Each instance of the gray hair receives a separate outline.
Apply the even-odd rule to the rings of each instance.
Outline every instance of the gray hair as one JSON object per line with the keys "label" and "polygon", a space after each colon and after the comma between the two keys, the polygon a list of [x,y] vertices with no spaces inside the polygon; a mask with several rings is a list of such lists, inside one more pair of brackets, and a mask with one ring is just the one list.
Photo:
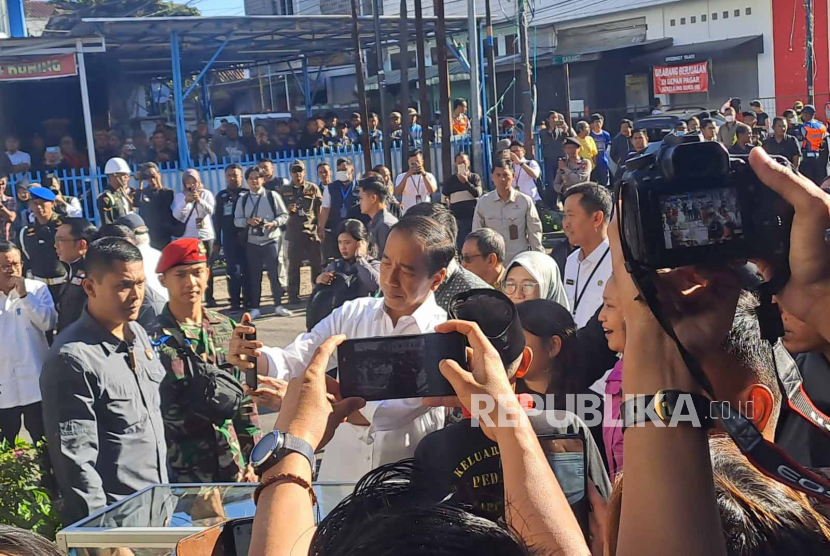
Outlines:
{"label": "gray hair", "polygon": [[577,132],[581,132],[581,131],[590,129],[590,125],[585,120],[578,122],[576,126]]}
{"label": "gray hair", "polygon": [[489,257],[490,254],[495,254],[499,263],[504,263],[506,249],[505,242],[500,233],[490,228],[482,228],[468,234],[465,241],[471,239],[475,240],[478,248],[483,257]]}

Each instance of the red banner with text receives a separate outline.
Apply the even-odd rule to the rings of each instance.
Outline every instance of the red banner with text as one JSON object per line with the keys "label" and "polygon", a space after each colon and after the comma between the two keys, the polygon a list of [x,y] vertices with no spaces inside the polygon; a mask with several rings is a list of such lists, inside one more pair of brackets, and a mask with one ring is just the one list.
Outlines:
{"label": "red banner with text", "polygon": [[708,61],[693,64],[672,66],[655,66],[653,70],[655,94],[670,94],[708,92]]}
{"label": "red banner with text", "polygon": [[29,80],[49,79],[76,75],[76,67],[74,54],[64,54],[47,57],[30,59],[13,62],[0,62],[0,81]]}

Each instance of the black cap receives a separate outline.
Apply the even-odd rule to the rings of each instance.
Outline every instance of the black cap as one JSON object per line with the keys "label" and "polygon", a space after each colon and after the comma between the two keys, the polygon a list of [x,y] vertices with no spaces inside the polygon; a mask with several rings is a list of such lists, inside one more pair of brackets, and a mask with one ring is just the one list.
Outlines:
{"label": "black cap", "polygon": [[513,363],[522,353],[525,346],[525,338],[516,307],[504,293],[493,289],[475,289],[457,294],[450,302],[448,312],[450,318],[469,321],[477,323],[485,335],[499,353],[503,364],[507,367]]}
{"label": "black cap", "polygon": [[548,338],[555,336],[573,336],[577,329],[570,311],[554,301],[545,299],[532,299],[518,305],[517,309],[523,329],[537,337]]}

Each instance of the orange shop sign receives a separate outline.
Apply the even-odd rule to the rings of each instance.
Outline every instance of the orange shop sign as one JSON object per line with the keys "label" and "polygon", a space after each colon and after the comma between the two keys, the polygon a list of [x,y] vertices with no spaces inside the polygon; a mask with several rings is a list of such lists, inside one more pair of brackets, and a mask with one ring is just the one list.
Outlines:
{"label": "orange shop sign", "polygon": [[708,92],[708,61],[685,65],[665,66],[655,66],[653,70],[655,94],[670,94]]}
{"label": "orange shop sign", "polygon": [[64,54],[47,57],[26,59],[11,62],[0,62],[0,81],[30,80],[47,79],[77,75],[76,67],[74,54]]}

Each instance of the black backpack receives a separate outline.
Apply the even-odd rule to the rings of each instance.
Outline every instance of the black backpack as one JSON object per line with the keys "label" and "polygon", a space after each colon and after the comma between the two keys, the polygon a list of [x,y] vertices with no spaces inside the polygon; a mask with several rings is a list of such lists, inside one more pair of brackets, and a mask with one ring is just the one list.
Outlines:
{"label": "black backpack", "polygon": [[348,271],[343,269],[342,260],[337,262],[334,270],[335,278],[331,285],[317,284],[311,295],[306,308],[306,325],[308,332],[318,323],[347,301],[353,300],[359,297],[357,270]]}
{"label": "black backpack", "polygon": [[229,370],[232,366],[227,364],[220,367],[202,359],[185,339],[177,326],[164,329],[177,344],[175,348],[184,363],[186,377],[177,382],[178,392],[183,405],[189,408],[197,415],[216,425],[220,425],[237,414],[244,397],[242,386]]}

